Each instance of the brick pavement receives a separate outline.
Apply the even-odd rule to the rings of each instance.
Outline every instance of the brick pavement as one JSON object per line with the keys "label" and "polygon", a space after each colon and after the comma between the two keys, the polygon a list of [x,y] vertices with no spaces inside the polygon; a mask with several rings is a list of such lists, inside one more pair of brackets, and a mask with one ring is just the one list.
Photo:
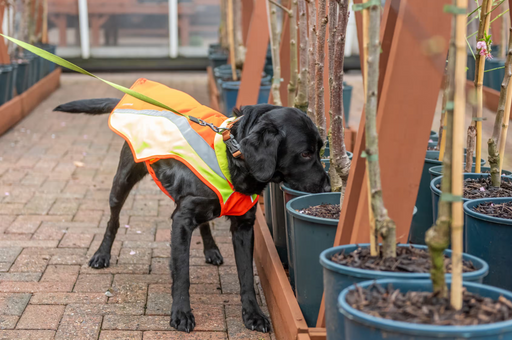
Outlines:
{"label": "brick pavement", "polygon": [[[88,268],[86,262],[99,245],[109,217],[108,196],[123,140],[108,129],[107,115],[94,117],[51,112],[56,105],[72,100],[99,97],[120,97],[120,93],[86,76],[65,74],[62,78],[62,87],[19,124],[0,137],[0,339],[143,339],[147,340],[176,339],[274,339],[273,335],[247,331],[242,323],[239,290],[228,224],[224,219],[214,221],[212,231],[225,260],[224,266],[216,267],[205,264],[199,232],[194,233],[191,254],[191,301],[197,322],[196,330],[190,334],[176,332],[168,325],[171,302],[170,277],[168,268],[170,229],[169,217],[173,209],[173,202],[159,190],[148,175],[131,193],[121,214],[121,226],[113,248],[111,266],[106,269],[96,270]],[[206,77],[204,73],[147,73],[143,74],[105,74],[105,78],[129,87],[140,75],[190,93],[203,103],[207,104]],[[268,316],[256,272],[258,298]]]}

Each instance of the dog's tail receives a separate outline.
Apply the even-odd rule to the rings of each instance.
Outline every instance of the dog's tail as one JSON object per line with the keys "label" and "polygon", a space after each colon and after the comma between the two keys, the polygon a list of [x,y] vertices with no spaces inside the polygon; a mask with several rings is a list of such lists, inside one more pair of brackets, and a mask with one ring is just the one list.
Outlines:
{"label": "dog's tail", "polygon": [[52,111],[57,111],[71,113],[84,113],[94,115],[104,114],[112,112],[112,111],[119,102],[121,100],[117,98],[100,98],[96,99],[92,99],[80,100],[69,102],[58,106]]}

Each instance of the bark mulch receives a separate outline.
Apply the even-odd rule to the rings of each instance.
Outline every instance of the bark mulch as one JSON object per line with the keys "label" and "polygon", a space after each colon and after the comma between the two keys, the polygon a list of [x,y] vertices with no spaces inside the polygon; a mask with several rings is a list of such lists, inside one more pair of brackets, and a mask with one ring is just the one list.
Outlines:
{"label": "bark mulch", "polygon": [[463,296],[463,306],[460,311],[452,310],[449,299],[441,298],[430,292],[417,292],[411,291],[404,294],[399,290],[390,286],[386,288],[374,284],[366,289],[358,286],[347,294],[346,299],[347,303],[356,309],[373,316],[392,320],[412,323],[451,326],[464,326],[495,323],[512,319],[512,302],[501,296],[497,301],[464,291]]}
{"label": "bark mulch", "polygon": [[[408,247],[397,247],[397,257],[384,259],[382,256],[371,256],[369,247],[359,247],[353,252],[345,254],[344,251],[334,255],[331,260],[336,263],[353,268],[382,271],[395,272],[420,273],[429,273],[431,266],[428,250],[415,248],[412,245]],[[472,262],[463,260],[463,272],[471,272],[476,270]],[[446,272],[451,272],[451,258],[446,256],[444,262]]]}
{"label": "bark mulch", "polygon": [[486,202],[474,207],[473,210],[480,213],[490,216],[500,218],[508,219],[512,219],[512,197],[510,202],[498,203]]}
{"label": "bark mulch", "polygon": [[[496,188],[491,185],[491,180],[490,176],[484,176],[474,179],[464,179],[464,190],[463,197],[469,199],[489,198],[506,197],[512,197],[512,181],[502,179],[500,188]],[[440,190],[440,183],[435,186]]]}
{"label": "bark mulch", "polygon": [[298,211],[299,213],[317,217],[322,218],[335,219],[339,219],[341,210],[340,208],[340,204],[321,204],[323,205],[312,206],[302,210]]}

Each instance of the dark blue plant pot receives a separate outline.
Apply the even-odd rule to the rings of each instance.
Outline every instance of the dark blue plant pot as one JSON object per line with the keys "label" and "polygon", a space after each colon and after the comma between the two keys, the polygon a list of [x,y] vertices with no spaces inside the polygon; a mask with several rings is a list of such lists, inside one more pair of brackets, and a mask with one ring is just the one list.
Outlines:
{"label": "dark blue plant pot", "polygon": [[266,222],[272,236],[273,231],[272,228],[272,208],[270,196],[271,194],[271,190],[270,188],[272,184],[273,183],[269,183],[265,189],[263,193],[264,203],[264,209]]}
{"label": "dark blue plant pot", "polygon": [[433,142],[437,142],[439,137],[438,132],[431,130],[429,139],[433,141]]}
{"label": "dark blue plant pot", "polygon": [[343,109],[345,122],[345,126],[348,126],[349,122],[350,114],[351,101],[353,86],[347,84],[347,83],[343,82]]}
{"label": "dark blue plant pot", "polygon": [[[432,207],[432,200],[430,190],[430,182],[431,182],[429,170],[432,167],[442,165],[442,162],[438,160],[439,155],[439,151],[426,151],[425,163],[423,168],[415,206],[417,207],[418,211],[413,217],[409,235],[409,243],[425,245],[424,237],[427,230],[432,226],[434,221],[432,218],[433,214]],[[486,163],[482,160],[482,165]]]}
{"label": "dark blue plant pot", "polygon": [[475,59],[474,59],[472,54],[470,52],[467,56],[467,68],[468,66],[467,75],[467,79],[473,81],[474,81],[475,75]]}
{"label": "dark blue plant pot", "polygon": [[[327,334],[327,340],[344,340],[344,330],[343,315],[337,310],[337,302],[339,294],[346,288],[354,284],[358,284],[367,280],[390,279],[416,280],[429,279],[430,273],[400,273],[358,269],[341,265],[331,261],[332,256],[343,251],[347,254],[356,250],[358,246],[363,247],[369,247],[369,243],[359,245],[347,245],[330,248],[322,252],[320,256],[320,262],[323,267],[325,302],[325,318]],[[476,257],[467,254],[463,254],[463,260],[472,261],[477,270],[469,273],[463,273],[463,280],[465,281],[482,283],[483,278],[487,275],[489,268],[488,264],[484,261]],[[427,246],[417,245],[412,245],[416,248],[421,249],[428,249]],[[451,251],[446,249],[445,254],[451,257]],[[408,244],[399,244],[398,247],[408,247]],[[446,277],[451,280],[451,274],[447,274]]]}
{"label": "dark blue plant pot", "polygon": [[[491,82],[490,73],[492,72],[484,72],[483,86],[490,87],[491,87]],[[486,60],[484,70],[486,71],[496,67],[493,65],[492,60]],[[491,63],[488,62],[491,61]]]}
{"label": "dark blue plant pot", "polygon": [[[485,76],[489,77],[489,79],[490,87],[495,90],[500,91],[502,82],[505,74],[505,70],[506,69],[503,68],[499,69],[488,72],[485,73]],[[502,67],[505,65],[505,61],[500,59],[494,59],[490,60],[486,60],[486,64],[489,63],[489,69],[493,69],[495,68]]]}
{"label": "dark blue plant pot", "polygon": [[29,74],[30,62],[28,61],[20,61],[22,62],[18,62],[18,67],[16,81],[15,85],[17,94],[19,95],[23,93],[27,90],[29,81]]}
{"label": "dark blue plant pot", "polygon": [[9,91],[11,90],[12,82],[12,72],[13,68],[12,65],[0,65],[0,105],[1,105],[5,103],[9,100]]}
{"label": "dark blue plant pot", "polygon": [[[441,190],[436,187],[442,180],[442,176],[440,176],[431,181],[431,186],[430,184],[432,202],[433,220],[437,220],[438,212],[438,206],[441,193]],[[464,180],[469,179],[476,179],[482,177],[487,177],[491,174],[473,173],[466,173],[462,176]],[[464,225],[463,238],[463,250],[466,251],[467,247],[467,237],[466,228]],[[502,180],[512,181],[512,178],[504,176],[502,176]],[[463,198],[463,203],[470,201],[469,199]]]}
{"label": "dark blue plant pot", "polygon": [[[443,166],[441,164],[440,166],[436,166],[429,169],[429,172],[432,180],[440,176],[442,176],[442,170]],[[502,170],[502,175],[505,176],[510,177],[512,174],[512,172],[507,170]],[[487,171],[490,171],[490,167],[481,167],[481,172],[483,173]],[[473,165],[472,169],[472,173],[474,173],[475,169],[475,165]]]}
{"label": "dark blue plant pot", "polygon": [[339,219],[327,219],[310,216],[297,212],[305,208],[322,204],[339,204],[341,195],[340,193],[322,193],[303,196],[290,200],[285,206],[290,218],[290,228],[292,235],[292,257],[294,261],[295,271],[295,291],[298,302],[304,316],[305,320],[309,327],[313,327],[316,323],[321,301],[323,291],[321,278],[322,270],[318,260],[321,252],[333,245],[335,235]]}
{"label": "dark blue plant pot", "polygon": [[[401,322],[372,316],[352,308],[346,301],[346,295],[350,290],[354,290],[356,286],[350,286],[342,291],[338,299],[338,307],[344,317],[345,329],[345,340],[437,340],[441,339],[448,340],[474,339],[485,340],[512,340],[512,320],[490,324],[469,326],[438,326]],[[430,280],[393,280],[384,279],[375,282],[384,287],[391,285],[402,292],[415,291],[432,291],[432,284]],[[507,291],[478,283],[470,282],[464,282],[464,287],[470,292],[495,300],[502,296],[509,300],[512,300],[512,293]],[[360,288],[366,288],[375,283],[373,280],[359,284]],[[452,282],[447,282],[448,286]]]}
{"label": "dark blue plant pot", "polygon": [[497,287],[509,290],[512,290],[512,275],[510,275],[510,268],[512,268],[512,260],[508,251],[512,243],[512,220],[494,217],[482,214],[473,210],[474,207],[482,203],[490,202],[497,203],[511,202],[512,198],[486,198],[468,201],[464,205],[466,233],[466,248],[468,253],[475,255],[492,264],[488,277],[484,278],[484,283]]}
{"label": "dark blue plant pot", "polygon": [[270,186],[270,199],[272,207],[271,213],[272,221],[272,234],[275,246],[281,261],[286,268],[288,266],[287,243],[286,227],[285,218],[285,205],[283,199],[283,195],[280,188],[279,189],[279,184],[271,183]]}
{"label": "dark blue plant pot", "polygon": [[14,97],[15,93],[16,84],[18,75],[18,64],[16,63],[11,63],[12,67],[13,67],[10,81],[8,85],[8,95],[7,99],[8,101],[12,99]]}
{"label": "dark blue plant pot", "polygon": [[219,66],[226,64],[227,64],[228,59],[228,55],[226,53],[218,52],[208,56],[209,60],[209,63],[212,69],[214,69]]}
{"label": "dark blue plant pot", "polygon": [[[222,95],[224,99],[225,108],[224,113],[227,117],[232,117],[232,112],[236,105],[237,98],[240,85],[240,81],[235,82],[222,82]],[[263,81],[258,94],[257,104],[263,103],[267,103],[269,98],[271,86],[270,83],[263,83]]]}

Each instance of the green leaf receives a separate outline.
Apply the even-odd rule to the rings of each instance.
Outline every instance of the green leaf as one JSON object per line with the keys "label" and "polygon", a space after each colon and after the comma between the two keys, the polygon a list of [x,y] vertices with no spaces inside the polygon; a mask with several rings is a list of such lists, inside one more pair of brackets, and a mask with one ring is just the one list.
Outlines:
{"label": "green leaf", "polygon": [[105,83],[118,90],[135,98],[148,103],[162,108],[172,112],[189,118],[189,116],[181,113],[158,101],[138,92],[101,78],[68,61],[42,49],[14,38],[12,38],[3,34],[0,34],[3,37],[33,53],[43,58],[61,66],[82,74],[95,78]]}

